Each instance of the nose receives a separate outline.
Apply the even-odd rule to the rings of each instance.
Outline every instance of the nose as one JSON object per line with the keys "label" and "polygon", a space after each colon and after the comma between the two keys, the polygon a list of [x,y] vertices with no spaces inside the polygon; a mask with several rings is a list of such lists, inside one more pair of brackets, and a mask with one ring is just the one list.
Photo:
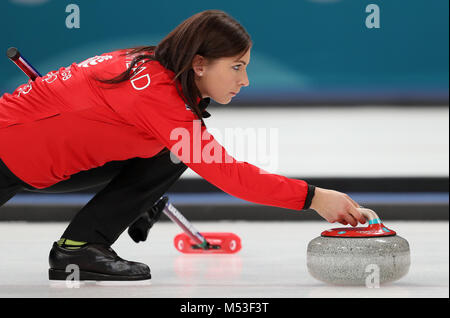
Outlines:
{"label": "nose", "polygon": [[240,84],[240,86],[244,86],[245,87],[249,86],[249,81],[248,76],[246,71],[244,77],[241,81]]}

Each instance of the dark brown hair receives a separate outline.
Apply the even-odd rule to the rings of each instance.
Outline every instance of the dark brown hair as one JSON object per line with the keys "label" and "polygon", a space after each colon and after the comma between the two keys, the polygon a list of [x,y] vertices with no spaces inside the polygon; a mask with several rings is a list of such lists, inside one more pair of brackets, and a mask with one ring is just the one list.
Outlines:
{"label": "dark brown hair", "polygon": [[[198,98],[203,98],[195,84],[192,62],[196,54],[200,55],[210,61],[214,59],[225,57],[231,57],[243,54],[253,45],[249,35],[242,25],[224,11],[216,10],[207,10],[196,14],[185,20],[172,31],[156,46],[141,46],[128,49],[124,55],[132,55],[136,54],[127,70],[112,79],[103,80],[97,79],[101,82],[111,84],[123,82],[129,79],[138,72],[140,67],[145,63],[153,60],[157,61],[164,67],[176,73],[173,81],[178,79],[182,88],[182,95],[177,84],[176,86],[178,93],[191,108],[203,124],[202,111],[197,103]],[[135,64],[144,61],[133,71]]]}

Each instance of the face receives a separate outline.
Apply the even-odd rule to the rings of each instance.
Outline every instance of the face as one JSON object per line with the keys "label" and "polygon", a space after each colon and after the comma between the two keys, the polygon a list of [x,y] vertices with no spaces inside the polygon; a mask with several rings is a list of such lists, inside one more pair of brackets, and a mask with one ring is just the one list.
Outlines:
{"label": "face", "polygon": [[234,96],[236,96],[240,91],[242,87],[249,85],[249,82],[246,69],[250,61],[250,49],[243,55],[241,54],[234,57],[221,58],[209,61],[199,55],[196,55],[193,61],[193,68],[195,75],[195,82],[202,95],[202,98],[210,97],[218,103],[223,104],[228,104]]}

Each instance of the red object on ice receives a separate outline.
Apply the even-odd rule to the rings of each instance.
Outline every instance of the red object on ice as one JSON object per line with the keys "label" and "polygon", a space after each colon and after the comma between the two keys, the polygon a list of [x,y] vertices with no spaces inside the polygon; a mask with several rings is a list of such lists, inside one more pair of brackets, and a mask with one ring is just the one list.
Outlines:
{"label": "red object on ice", "polygon": [[241,239],[237,235],[233,233],[217,232],[211,232],[207,233],[200,233],[206,240],[209,244],[208,248],[204,249],[187,235],[186,233],[181,233],[177,235],[174,239],[174,245],[177,250],[183,253],[192,254],[230,254],[237,253],[241,248]]}
{"label": "red object on ice", "polygon": [[379,237],[386,236],[391,236],[396,235],[396,232],[388,228],[381,223],[380,219],[369,220],[369,226],[365,227],[356,227],[336,228],[324,231],[321,234],[321,236],[326,237],[333,237],[356,238]]}

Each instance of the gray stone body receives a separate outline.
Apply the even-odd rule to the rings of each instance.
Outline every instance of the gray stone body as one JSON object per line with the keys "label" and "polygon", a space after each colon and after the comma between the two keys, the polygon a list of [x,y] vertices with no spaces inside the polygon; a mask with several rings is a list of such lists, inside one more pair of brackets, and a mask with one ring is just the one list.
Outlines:
{"label": "gray stone body", "polygon": [[396,235],[383,237],[359,238],[318,237],[314,239],[308,244],[307,253],[307,267],[309,272],[314,278],[327,283],[339,285],[364,285],[368,287],[376,287],[377,285],[397,280],[407,274],[410,266],[410,251],[408,241],[401,237]]}

